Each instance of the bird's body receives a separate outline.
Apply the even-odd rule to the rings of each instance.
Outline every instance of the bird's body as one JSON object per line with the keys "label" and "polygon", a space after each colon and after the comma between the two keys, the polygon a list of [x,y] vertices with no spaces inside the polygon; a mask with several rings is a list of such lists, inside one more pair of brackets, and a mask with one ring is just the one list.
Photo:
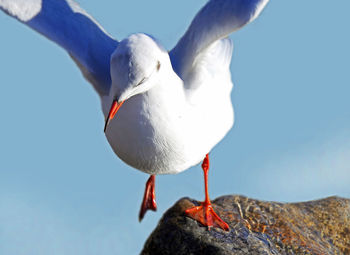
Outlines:
{"label": "bird's body", "polygon": [[232,55],[233,45],[228,35],[254,20],[266,5],[269,0],[211,0],[199,11],[186,32],[172,50],[166,51],[157,40],[146,34],[134,34],[119,42],[106,33],[98,23],[72,0],[0,0],[0,9],[57,43],[66,50],[76,63],[85,77],[93,86],[101,99],[103,113],[106,119],[105,133],[109,143],[119,158],[135,168],[152,175],[147,183],[140,214],[140,220],[148,209],[156,209],[154,190],[155,175],[179,173],[197,164],[204,158],[202,166],[205,174],[206,199],[202,206],[186,210],[187,214],[208,227],[217,226],[227,230],[229,226],[218,217],[211,207],[207,187],[207,174],[209,167],[208,153],[223,138],[233,125],[233,110],[230,97],[232,85],[229,67]]}
{"label": "bird's body", "polygon": [[[128,164],[149,174],[171,174],[183,171],[194,165],[198,164],[203,158],[224,136],[229,130],[233,123],[233,111],[230,96],[232,86],[229,69],[231,50],[229,49],[223,54],[219,55],[215,63],[203,61],[199,69],[201,80],[192,82],[201,83],[195,88],[187,89],[186,84],[173,70],[168,52],[162,51],[162,62],[159,71],[159,77],[152,88],[143,93],[133,96],[125,102],[118,112],[118,117],[112,120],[106,132],[107,139],[118,157]],[[143,33],[129,36],[129,40],[137,41],[137,45],[145,45],[145,41],[154,40]],[[105,116],[107,116],[113,97],[106,97],[102,102]],[[216,72],[212,75],[210,68],[217,63]],[[157,47],[157,43],[151,43],[152,47]],[[226,42],[230,48],[232,43]],[[207,54],[211,54],[209,49]]]}

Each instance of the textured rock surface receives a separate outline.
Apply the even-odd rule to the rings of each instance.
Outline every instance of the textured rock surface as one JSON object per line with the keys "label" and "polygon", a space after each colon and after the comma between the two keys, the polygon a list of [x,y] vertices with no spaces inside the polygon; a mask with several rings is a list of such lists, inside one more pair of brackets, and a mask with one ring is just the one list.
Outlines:
{"label": "textured rock surface", "polygon": [[226,232],[220,229],[213,228],[209,231],[200,224],[184,215],[184,210],[200,203],[187,198],[182,199],[166,212],[156,228],[147,241],[141,254],[145,255],[190,254],[323,254],[350,254],[350,200],[337,197],[331,197],[320,200],[298,203],[283,203],[259,201],[240,196],[224,196],[213,201],[214,209],[230,226],[230,231]]}

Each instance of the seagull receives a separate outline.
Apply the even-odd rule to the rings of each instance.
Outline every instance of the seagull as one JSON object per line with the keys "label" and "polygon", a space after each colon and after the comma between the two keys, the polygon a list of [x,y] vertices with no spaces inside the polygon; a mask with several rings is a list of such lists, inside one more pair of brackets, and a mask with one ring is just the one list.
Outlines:
{"label": "seagull", "polygon": [[229,225],[216,214],[211,204],[208,192],[209,153],[218,142],[223,139],[234,123],[234,114],[230,96],[233,85],[230,73],[230,65],[234,43],[227,36],[256,19],[269,0],[209,0],[197,14],[187,30],[172,50],[168,51],[153,36],[143,33],[132,34],[120,42],[109,35],[96,21],[73,0],[0,0],[0,9],[64,48],[99,95],[103,113],[105,117],[104,132],[109,143],[116,155],[127,164],[149,175],[139,215],[140,222],[148,210],[156,211],[155,188],[155,176],[162,174],[177,174],[203,161],[202,165],[205,187],[205,200],[200,205],[186,210],[185,214],[209,229],[213,226],[228,231]]}

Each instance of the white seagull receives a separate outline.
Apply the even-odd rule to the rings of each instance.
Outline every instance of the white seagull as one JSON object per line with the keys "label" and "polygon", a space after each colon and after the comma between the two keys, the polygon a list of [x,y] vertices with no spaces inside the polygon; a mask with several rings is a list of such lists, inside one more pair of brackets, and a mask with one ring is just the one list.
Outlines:
{"label": "white seagull", "polygon": [[187,215],[208,227],[218,227],[228,231],[228,225],[214,212],[209,199],[207,184],[207,175],[209,167],[208,153],[230,130],[234,121],[233,109],[230,97],[232,85],[229,68],[233,49],[233,44],[227,36],[255,19],[267,4],[269,0],[210,0],[197,14],[186,32],[173,49],[167,52],[154,37],[143,33],[133,34],[121,41],[114,39],[88,14],[72,0],[0,0],[0,8],[6,13],[39,32],[65,49],[81,70],[83,75],[93,86],[100,97],[104,116],[106,120],[104,128],[107,139],[117,156],[127,164],[150,175],[146,185],[145,193],[139,216],[140,221],[148,209],[156,211],[155,192],[155,174],[177,174],[199,163],[204,159],[202,166],[205,178],[205,201],[199,206],[191,208],[185,211]]}

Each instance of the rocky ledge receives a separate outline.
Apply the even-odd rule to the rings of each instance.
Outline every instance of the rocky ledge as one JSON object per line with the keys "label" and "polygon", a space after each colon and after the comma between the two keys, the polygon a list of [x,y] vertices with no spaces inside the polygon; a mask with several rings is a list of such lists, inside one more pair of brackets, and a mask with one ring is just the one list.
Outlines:
{"label": "rocky ledge", "polygon": [[213,201],[213,206],[218,215],[229,224],[230,228],[228,232],[215,228],[209,231],[199,223],[184,215],[184,210],[200,203],[188,198],[182,198],[164,214],[158,225],[146,242],[141,254],[145,255],[190,254],[286,254],[350,254],[350,199],[331,197],[315,201],[295,203],[266,202],[239,196],[222,196]]}

